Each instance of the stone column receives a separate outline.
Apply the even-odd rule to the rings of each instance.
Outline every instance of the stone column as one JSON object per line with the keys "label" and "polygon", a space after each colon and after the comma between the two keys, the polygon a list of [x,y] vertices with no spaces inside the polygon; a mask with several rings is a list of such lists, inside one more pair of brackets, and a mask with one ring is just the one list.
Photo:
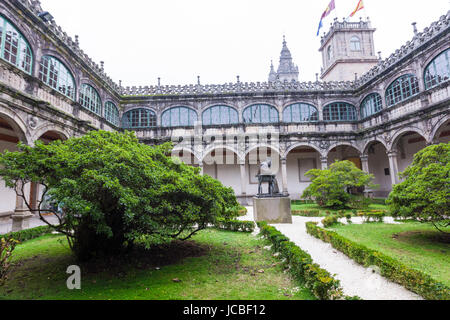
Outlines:
{"label": "stone column", "polygon": [[390,170],[392,185],[393,186],[398,183],[398,170],[397,155],[397,151],[389,151],[388,154]]}
{"label": "stone column", "polygon": [[241,188],[241,195],[245,197],[247,193],[246,192],[246,185],[247,187],[246,181],[246,177],[245,160],[243,163],[241,160],[240,165],[240,170]]}
{"label": "stone column", "polygon": [[[31,218],[33,215],[29,212],[28,208],[25,208],[24,199],[21,197],[16,195],[16,207],[14,212],[11,216],[12,222],[12,230],[10,231],[15,232],[30,228],[29,227],[29,222]],[[19,185],[19,189],[21,188]]]}
{"label": "stone column", "polygon": [[368,155],[364,155],[360,157],[362,166],[362,170],[367,173],[371,173],[369,171],[369,157]]}
{"label": "stone column", "polygon": [[328,169],[328,158],[326,155],[325,157],[321,156],[320,158],[321,162],[321,169],[324,170]]}
{"label": "stone column", "polygon": [[202,175],[203,177],[204,173],[204,166],[203,162],[199,164],[200,171],[200,175]]}
{"label": "stone column", "polygon": [[281,160],[282,168],[282,186],[284,196],[289,194],[288,188],[287,175],[287,160],[286,158],[282,158]]}

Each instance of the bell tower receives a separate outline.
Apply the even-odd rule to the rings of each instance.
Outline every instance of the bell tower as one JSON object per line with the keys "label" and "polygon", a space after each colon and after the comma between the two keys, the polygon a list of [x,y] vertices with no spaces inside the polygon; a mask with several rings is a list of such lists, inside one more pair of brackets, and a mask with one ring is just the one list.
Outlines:
{"label": "bell tower", "polygon": [[355,77],[359,77],[368,71],[377,64],[379,60],[375,53],[373,35],[376,29],[372,28],[369,18],[365,21],[361,20],[358,22],[346,22],[348,21],[339,22],[336,18],[330,29],[321,39],[321,46],[319,50],[322,54],[323,64],[321,75],[322,81],[350,81],[355,80]]}

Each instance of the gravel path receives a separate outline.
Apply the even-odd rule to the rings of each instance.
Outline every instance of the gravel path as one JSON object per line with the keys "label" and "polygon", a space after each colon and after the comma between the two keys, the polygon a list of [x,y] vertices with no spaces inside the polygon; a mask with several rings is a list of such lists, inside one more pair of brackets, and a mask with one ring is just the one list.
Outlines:
{"label": "gravel path", "polygon": [[[371,268],[366,268],[358,264],[339,251],[335,249],[329,244],[307,234],[305,223],[309,221],[314,221],[319,222],[324,218],[313,218],[293,216],[293,224],[278,224],[274,225],[278,230],[284,234],[300,247],[311,255],[313,261],[332,274],[335,274],[335,278],[340,280],[344,293],[349,296],[358,296],[365,300],[423,300],[420,296],[389,280],[383,277],[377,273],[377,267]],[[240,219],[244,220],[253,220],[253,208],[248,206],[248,215]],[[353,223],[362,223],[361,219],[355,218]],[[394,223],[387,218],[386,222]]]}

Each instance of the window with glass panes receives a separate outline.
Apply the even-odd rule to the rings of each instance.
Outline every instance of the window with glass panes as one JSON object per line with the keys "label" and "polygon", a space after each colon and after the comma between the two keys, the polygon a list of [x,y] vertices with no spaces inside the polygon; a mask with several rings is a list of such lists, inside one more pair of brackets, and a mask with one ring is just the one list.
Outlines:
{"label": "window with glass panes", "polygon": [[424,74],[425,88],[429,89],[433,87],[450,79],[450,49],[447,50],[438,55],[427,67]]}
{"label": "window with glass panes", "polygon": [[323,113],[324,117],[324,121],[353,121],[357,120],[357,116],[356,109],[353,105],[346,103],[342,102],[338,102],[325,106]]}
{"label": "window with glass panes", "polygon": [[350,43],[350,47],[351,51],[361,51],[361,43],[359,38],[355,36],[351,38]]}
{"label": "window with glass panes", "polygon": [[104,115],[106,120],[110,123],[116,126],[119,126],[119,113],[118,109],[115,104],[109,101],[105,103],[105,110]]}
{"label": "window with glass panes", "polygon": [[157,122],[156,113],[149,109],[145,109],[141,108],[142,109],[136,109],[126,112],[123,117],[123,127],[128,129],[135,128],[149,128],[157,126]]}
{"label": "window with glass panes", "polygon": [[361,105],[361,109],[360,110],[362,119],[366,118],[379,112],[382,110],[382,99],[380,95],[376,93],[373,93],[366,97],[363,101]]}
{"label": "window with glass panes", "polygon": [[54,57],[50,56],[43,56],[40,65],[39,79],[54,89],[60,92],[75,101],[75,82],[73,77],[67,67],[60,61]]}
{"label": "window with glass panes", "polygon": [[32,75],[32,68],[33,58],[31,49],[27,41],[24,37],[7,19],[0,15],[0,57],[10,63],[27,73]]}
{"label": "window with glass panes", "polygon": [[317,108],[311,105],[303,103],[296,103],[298,104],[293,104],[285,108],[283,112],[283,122],[288,123],[309,122],[314,121],[318,121],[319,117]]}
{"label": "window with glass panes", "polygon": [[279,123],[279,115],[278,110],[274,107],[269,105],[261,104],[257,105],[253,105],[246,108],[243,113],[243,119],[244,123],[254,124],[255,123],[265,124],[266,123]]}
{"label": "window with glass panes", "polygon": [[162,115],[161,120],[161,125],[164,127],[169,127],[190,126],[194,126],[198,118],[197,113],[193,110],[189,108],[185,107],[175,107],[165,111]]}
{"label": "window with glass panes", "polygon": [[214,106],[207,109],[203,112],[202,119],[202,125],[220,125],[235,124],[239,122],[239,118],[237,110],[231,107],[227,106]]}
{"label": "window with glass panes", "polygon": [[409,74],[401,77],[397,79],[390,85],[386,91],[386,105],[391,106],[403,101],[410,97],[419,93],[419,85],[418,80],[413,74]]}
{"label": "window with glass panes", "polygon": [[99,115],[101,115],[101,106],[102,106],[100,97],[97,91],[91,86],[87,84],[82,84],[80,90],[80,96],[79,101],[82,106],[87,109]]}

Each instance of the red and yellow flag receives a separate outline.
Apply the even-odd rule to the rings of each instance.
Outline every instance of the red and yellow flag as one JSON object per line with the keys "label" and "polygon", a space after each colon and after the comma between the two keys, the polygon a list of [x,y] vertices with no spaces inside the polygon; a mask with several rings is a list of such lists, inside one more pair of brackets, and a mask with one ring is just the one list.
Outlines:
{"label": "red and yellow flag", "polygon": [[359,0],[358,4],[356,8],[350,15],[350,17],[352,17],[359,11],[363,9],[364,9],[364,7],[363,0]]}

